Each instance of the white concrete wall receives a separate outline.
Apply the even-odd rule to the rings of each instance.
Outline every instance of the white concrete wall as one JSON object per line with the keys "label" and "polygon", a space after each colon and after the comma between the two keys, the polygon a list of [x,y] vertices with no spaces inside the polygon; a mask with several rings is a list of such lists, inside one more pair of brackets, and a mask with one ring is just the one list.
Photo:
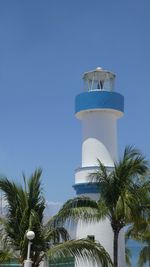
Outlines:
{"label": "white concrete wall", "polygon": [[[78,222],[77,227],[76,237],[77,239],[82,238],[86,238],[88,234],[89,235],[93,235],[95,236],[95,240],[99,241],[101,245],[103,245],[107,252],[108,252],[112,259],[113,261],[113,232],[108,219],[105,220],[98,223],[89,223],[87,224],[80,221]],[[124,230],[122,230],[119,235],[118,246],[118,267],[125,267],[125,249],[124,234]],[[103,267],[99,264],[100,265],[94,264],[94,265],[89,263],[88,267],[97,267],[95,266]],[[75,265],[77,266],[76,267],[82,266],[83,267],[87,266],[87,264],[83,265],[83,263],[79,263]]]}
{"label": "white concrete wall", "polygon": [[105,166],[112,166],[114,165],[114,161],[117,160],[117,126],[116,122],[117,118],[116,114],[111,112],[112,111],[105,111],[99,110],[101,111],[89,111],[85,112],[82,116],[82,167],[93,166],[97,165],[97,158],[99,158]]}
{"label": "white concrete wall", "polygon": [[91,173],[95,172],[96,170],[97,169],[93,168],[88,169],[90,168],[84,169],[81,168],[75,172],[75,184],[86,183],[90,182],[89,175]]}
{"label": "white concrete wall", "polygon": [[[85,238],[87,238],[88,235],[94,235],[96,241],[100,242],[100,243],[108,252],[112,259],[113,257],[113,234],[112,229],[110,225],[110,223],[108,219],[105,220],[100,222],[84,223],[84,222],[80,220],[75,227],[76,229],[76,239]],[[92,262],[88,262],[84,263],[83,261],[78,261],[80,262],[76,262],[75,266],[78,267],[104,267],[99,264],[93,264]],[[93,193],[89,194],[84,194],[84,196],[87,196],[93,199],[94,200],[98,200],[99,198],[99,194]],[[120,267],[124,267],[123,265]]]}
{"label": "white concrete wall", "polygon": [[[85,183],[89,182],[89,173],[94,172],[97,165],[97,158],[107,167],[114,167],[114,161],[117,161],[118,157],[117,140],[117,124],[118,114],[109,110],[94,110],[82,113],[82,118],[80,117],[82,121],[82,167],[76,171],[75,176],[75,184]],[[89,235],[94,235],[96,240],[100,242],[105,248],[113,260],[113,233],[109,219],[104,219],[106,220],[96,223],[90,223],[86,224],[81,221],[78,222],[75,228],[74,235],[75,233],[76,238],[85,238]],[[122,230],[119,236],[119,250],[118,255],[119,263],[119,267],[125,267],[125,250],[124,233]],[[97,265],[90,264],[78,262],[80,263],[76,263],[76,267],[83,267],[87,266],[92,267],[96,267]],[[90,197],[95,200],[98,200],[100,194],[89,193],[91,194],[83,194]]]}
{"label": "white concrete wall", "polygon": [[[76,239],[85,238],[87,238],[88,235],[93,235],[95,236],[95,240],[100,242],[101,245],[104,246],[104,247],[111,257],[113,261],[113,233],[112,228],[108,219],[106,219],[104,220],[96,223],[84,223],[84,222],[80,220],[77,224],[74,229],[76,228],[76,233],[74,232]],[[119,267],[125,267],[125,249],[124,234],[124,230],[121,230],[118,241],[118,257]],[[84,194],[84,196],[86,196],[90,197],[95,200],[98,200],[99,198],[99,194]],[[77,267],[83,266],[82,267],[87,266],[87,264],[84,265],[79,262],[76,266]],[[90,267],[102,266],[96,264],[94,265],[90,263],[88,265]]]}

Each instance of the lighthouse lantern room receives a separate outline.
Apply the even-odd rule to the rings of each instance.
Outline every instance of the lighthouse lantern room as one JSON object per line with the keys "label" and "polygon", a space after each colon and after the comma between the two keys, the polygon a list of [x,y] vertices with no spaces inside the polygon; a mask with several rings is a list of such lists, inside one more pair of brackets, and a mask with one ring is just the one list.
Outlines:
{"label": "lighthouse lantern room", "polygon": [[97,67],[95,70],[87,72],[83,74],[84,85],[85,91],[99,90],[112,91],[114,90],[114,88],[115,74],[111,72],[101,69],[103,68]]}

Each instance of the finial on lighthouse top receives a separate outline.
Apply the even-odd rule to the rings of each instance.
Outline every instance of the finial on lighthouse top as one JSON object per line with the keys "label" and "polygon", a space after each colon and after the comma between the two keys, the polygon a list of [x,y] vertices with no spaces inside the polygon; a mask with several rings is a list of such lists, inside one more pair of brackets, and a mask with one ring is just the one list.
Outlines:
{"label": "finial on lighthouse top", "polygon": [[105,70],[100,67],[95,68],[97,69],[87,72],[86,71],[83,75],[84,85],[86,91],[101,90],[108,91],[112,91],[114,90],[115,74],[109,71]]}

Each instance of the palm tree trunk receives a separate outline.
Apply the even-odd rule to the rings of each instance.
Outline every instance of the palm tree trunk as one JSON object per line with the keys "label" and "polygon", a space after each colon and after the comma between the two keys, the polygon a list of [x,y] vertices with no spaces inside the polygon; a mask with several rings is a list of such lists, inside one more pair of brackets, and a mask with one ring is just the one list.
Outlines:
{"label": "palm tree trunk", "polygon": [[114,236],[113,247],[113,251],[114,263],[114,267],[118,267],[118,238],[119,234],[118,230],[114,230]]}

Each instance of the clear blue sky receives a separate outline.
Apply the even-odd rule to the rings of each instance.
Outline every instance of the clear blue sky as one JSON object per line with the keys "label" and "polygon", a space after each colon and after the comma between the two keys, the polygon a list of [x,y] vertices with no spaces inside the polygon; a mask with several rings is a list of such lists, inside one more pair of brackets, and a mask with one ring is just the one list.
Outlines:
{"label": "clear blue sky", "polygon": [[121,152],[126,144],[136,144],[150,160],[150,147],[149,143],[150,135],[150,33],[150,0],[144,0],[75,0],[23,0],[0,0],[0,7],[0,172],[20,182],[22,170],[28,175],[37,167],[43,167],[43,186],[48,201],[64,201],[73,196],[74,192],[72,188],[74,181],[74,169],[80,166],[81,156],[81,126],[74,116],[74,97],[83,90],[81,77],[83,72],[90,70],[98,66],[114,71],[117,75],[116,90],[125,96],[125,116],[119,121],[119,146]]}

